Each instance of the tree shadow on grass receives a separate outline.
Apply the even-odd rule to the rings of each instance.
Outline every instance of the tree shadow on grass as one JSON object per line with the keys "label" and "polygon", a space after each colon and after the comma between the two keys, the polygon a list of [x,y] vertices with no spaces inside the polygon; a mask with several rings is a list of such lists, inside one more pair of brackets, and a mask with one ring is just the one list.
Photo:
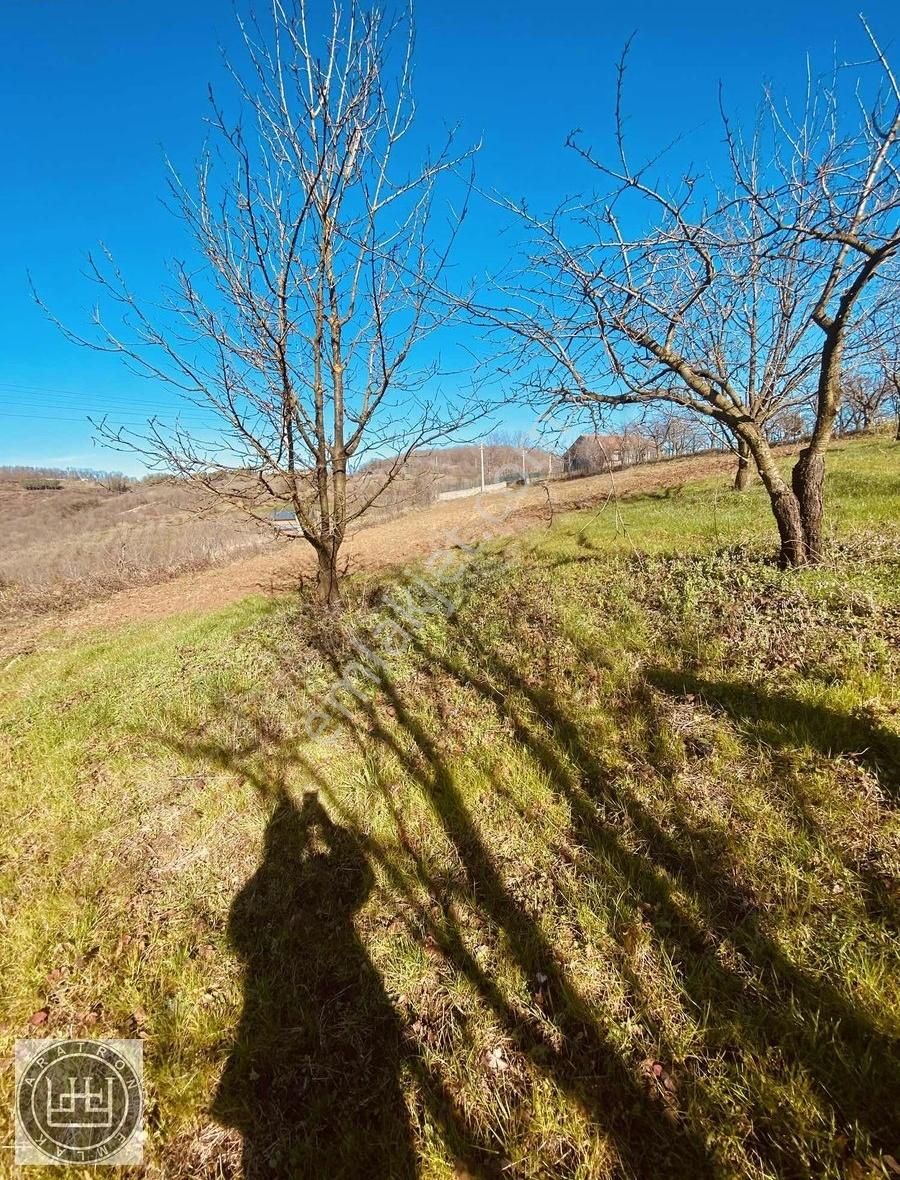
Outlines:
{"label": "tree shadow on grass", "polygon": [[[398,1081],[405,1071],[415,1084],[422,1115],[427,1111],[462,1175],[477,1180],[494,1180],[507,1173],[496,1143],[471,1118],[427,1054],[423,1040],[396,1011],[351,919],[372,885],[372,865],[377,862],[402,899],[406,911],[399,919],[411,940],[440,937],[431,906],[421,904],[396,860],[348,814],[348,827],[335,822],[311,791],[298,811],[285,790],[283,780],[298,773],[328,798],[331,811],[342,814],[331,778],[310,761],[278,724],[223,703],[218,716],[226,731],[241,734],[241,741],[221,740],[186,725],[177,739],[168,730],[154,733],[155,740],[195,763],[232,773],[252,784],[264,800],[279,800],[266,829],[265,849],[260,867],[232,904],[228,939],[246,965],[242,1016],[211,1112],[217,1120],[240,1131],[244,1140],[244,1171],[249,1180],[293,1180],[297,1176],[401,1180],[418,1175],[419,1161],[410,1142],[411,1126]],[[416,864],[417,878],[435,899],[442,895],[442,886]],[[336,1023],[340,1036],[323,1035]]]}
{"label": "tree shadow on grass", "polygon": [[[395,756],[428,801],[462,868],[462,881],[432,875],[408,839],[388,781],[378,774],[371,783],[393,814],[406,864],[357,829],[350,841],[379,863],[407,909],[406,933],[435,952],[472,987],[498,1023],[513,1052],[554,1082],[619,1156],[622,1176],[649,1177],[665,1166],[667,1174],[709,1178],[716,1174],[700,1135],[674,1122],[599,1022],[535,919],[511,896],[434,739],[396,684],[382,677],[379,702],[361,702],[356,720],[345,719],[344,730],[366,755],[378,748]],[[288,1088],[307,1093],[311,1062],[342,1081],[348,1059],[366,1089],[368,1056],[341,1053],[337,1072],[329,1049],[311,1054],[303,1039],[327,1005],[297,977],[297,970],[322,974],[320,953],[310,950],[307,933],[330,947],[326,977],[337,977],[348,964],[364,1003],[355,1015],[353,989],[348,994],[348,1021],[367,1038],[366,1004],[374,1010],[393,1046],[396,1025],[384,1009],[385,993],[349,924],[348,913],[359,903],[353,889],[334,913],[294,867],[306,827],[289,811],[272,819],[261,869],[235,902],[230,929],[236,950],[247,963],[244,1014],[212,1113],[244,1133],[248,1165],[260,1169],[267,1149],[306,1162],[327,1149],[317,1126],[309,1127],[309,1116],[284,1112]],[[403,1040],[404,1063],[418,1086],[421,1100],[463,1175],[486,1177],[517,1176],[498,1131],[496,1112],[482,1110],[477,1118],[461,1102],[444,1070],[417,1035],[406,1028]],[[530,998],[511,998],[475,957],[454,914],[452,900],[461,895],[476,899],[486,921],[496,930],[527,979],[543,978],[552,1008],[542,1012]],[[185,756],[237,772],[265,790],[254,755],[279,739],[268,724],[251,721],[260,737],[232,751],[210,739],[189,737],[167,743]],[[364,1094],[352,1084],[340,1105],[341,1118],[325,1120],[337,1157],[357,1150],[354,1104],[365,1119]],[[523,1117],[530,1100],[528,1081],[512,1075],[496,1077],[497,1100]],[[292,742],[289,763],[327,794],[334,812],[341,809],[334,783]],[[274,1052],[282,1082],[276,1092],[249,1063],[255,1045],[264,1058]],[[300,1031],[289,1052],[279,1048],[282,1024],[277,1008],[278,999],[291,1005],[290,1023]],[[341,1172],[332,1165],[319,1175],[391,1178],[415,1174],[391,1167]],[[315,1171],[283,1170],[248,1172],[249,1177],[314,1175]],[[390,1111],[395,1109],[395,1091],[386,1077],[382,1089]],[[569,1175],[568,1166],[547,1161],[545,1174]],[[410,874],[430,899],[424,905],[410,885]],[[314,861],[313,883],[321,880],[326,863]],[[322,911],[307,909],[316,895]],[[355,863],[348,846],[344,861]],[[380,704],[392,711],[388,722]],[[282,757],[279,774],[289,769]]]}
{"label": "tree shadow on grass", "polygon": [[[694,1011],[709,1013],[706,1052],[727,1067],[747,1097],[740,1119],[746,1126],[746,1150],[780,1176],[808,1176],[818,1148],[832,1150],[832,1139],[856,1125],[876,1150],[895,1151],[900,1137],[900,1115],[882,1096],[900,1090],[900,1045],[874,1025],[865,1008],[838,980],[828,981],[795,962],[773,936],[764,911],[735,875],[729,833],[699,827],[673,809],[678,822],[663,825],[629,789],[615,779],[594,755],[575,708],[567,704],[559,686],[526,679],[505,655],[454,624],[453,658],[420,643],[423,658],[491,702],[518,742],[542,766],[555,790],[569,800],[575,839],[591,854],[592,866],[647,914],[657,942],[678,971],[683,990]],[[765,1086],[785,1084],[795,1069],[801,1070],[824,1116],[816,1144],[808,1140],[811,1125],[799,1126],[787,1104],[772,1103]],[[694,1130],[698,1135],[723,1117],[701,1073],[684,1070],[681,1084],[694,1109]],[[619,723],[626,728],[639,716],[649,733],[663,726],[649,686],[640,684],[618,702]],[[621,969],[635,1005],[651,1029],[655,1022],[640,973],[623,957]],[[756,1094],[742,1083],[748,1067],[771,1075]],[[726,966],[717,950],[730,944],[743,964],[739,970]],[[630,1118],[622,1129],[632,1142],[646,1133],[638,1120]],[[675,892],[684,889],[694,904],[687,910]],[[540,667],[540,651],[530,652],[530,667]],[[681,1174],[672,1160],[669,1174]],[[605,813],[620,818],[608,823]]]}
{"label": "tree shadow on grass", "polygon": [[894,803],[900,802],[900,738],[871,719],[852,715],[821,704],[808,703],[786,693],[773,691],[735,680],[715,681],[656,667],[646,673],[648,682],[668,693],[679,695],[692,694],[724,712],[768,745],[791,749],[807,745],[826,756],[847,755],[864,765],[875,775],[889,800]]}
{"label": "tree shadow on grass", "polygon": [[374,875],[359,845],[345,829],[333,822],[312,791],[299,807],[282,792],[267,825],[263,857],[255,874],[232,903],[227,937],[244,964],[243,1010],[234,1043],[211,1109],[217,1120],[240,1130],[244,1140],[243,1165],[246,1179],[318,1177],[414,1177],[417,1173],[406,1106],[399,1082],[401,1032],[392,1006],[354,928],[353,915],[369,894]]}
{"label": "tree shadow on grass", "polygon": [[[896,1151],[900,1118],[882,1096],[900,1091],[898,1051],[840,980],[828,981],[793,960],[774,935],[759,901],[736,874],[727,832],[697,825],[688,809],[672,808],[665,823],[597,756],[576,702],[554,672],[550,648],[530,650],[526,671],[476,627],[451,620],[449,639],[440,646],[418,639],[422,670],[412,685],[392,680],[383,667],[371,672],[376,691],[362,694],[340,724],[370,768],[369,784],[393,815],[401,855],[362,832],[349,809],[343,812],[330,771],[310,762],[297,741],[254,718],[259,743],[236,749],[186,736],[179,751],[254,779],[255,749],[275,750],[279,776],[290,768],[318,784],[366,862],[378,865],[403,901],[407,936],[432,947],[480,998],[531,1075],[546,1077],[578,1107],[619,1158],[608,1175],[727,1176],[742,1170],[707,1144],[719,1134],[738,1136],[748,1169],[781,1177],[810,1176],[826,1152],[837,1167],[833,1142],[855,1126],[876,1150]],[[609,1033],[604,1014],[581,993],[554,941],[509,890],[494,854],[458,785],[437,705],[445,682],[455,683],[497,716],[518,747],[542,770],[552,791],[568,803],[577,875],[602,879],[606,894],[626,897],[677,974],[683,1007],[704,1015],[692,1062],[680,1062],[677,1111],[640,1077],[641,1061]],[[405,1028],[403,1051],[426,1108],[452,1153],[472,1176],[516,1175],[503,1162],[503,1133],[480,1122],[458,1101],[441,1059]],[[551,1003],[540,1009],[525,997],[511,996],[473,954],[452,902],[474,904],[525,979],[544,978]],[[430,870],[406,832],[393,783],[383,767],[396,763],[428,803],[453,853],[454,874],[439,878]],[[613,962],[646,1034],[664,1055],[671,1052],[639,963],[624,944]],[[653,684],[641,681],[613,705],[612,721],[624,730],[638,718],[650,736],[664,725]],[[335,915],[345,940],[342,953],[364,978],[372,968],[349,922],[353,901]],[[790,1104],[775,1097],[799,1073],[819,1112],[804,1124]],[[745,1093],[744,1108],[732,1111],[705,1071],[710,1063],[729,1079],[730,1093]],[[518,1092],[507,1092],[503,1102],[527,1120],[531,1094],[524,1078]],[[237,944],[260,991],[272,976],[271,961],[255,961]],[[379,979],[368,977],[376,1013],[388,1002]],[[258,1133],[244,1115],[248,1142],[275,1135],[272,1122]],[[276,889],[270,925],[282,926],[283,900]],[[383,1025],[396,1045],[398,1016],[384,1011]],[[291,1060],[284,1074],[302,1079],[305,1062]],[[337,652],[325,650],[336,676],[343,668]],[[274,1016],[265,1020],[267,1037],[278,1024]],[[346,1121],[335,1134],[354,1136]],[[226,1117],[220,1094],[215,1113]],[[260,915],[254,937],[268,922]]]}
{"label": "tree shadow on grass", "polygon": [[[476,900],[482,916],[502,937],[504,947],[527,980],[539,979],[553,1003],[542,1011],[535,1005],[513,1002],[471,953],[448,904],[454,886],[430,878],[405,836],[402,819],[391,801],[391,784],[377,774],[372,783],[392,811],[404,847],[417,866],[417,876],[438,904],[441,917],[425,913],[422,933],[438,947],[447,962],[473,986],[515,1048],[537,1073],[545,1075],[582,1111],[618,1154],[623,1175],[641,1177],[660,1173],[709,1178],[717,1173],[700,1131],[678,1123],[641,1076],[635,1062],[625,1060],[588,1000],[580,994],[556,949],[538,923],[510,893],[455,780],[451,764],[442,756],[437,736],[421,718],[421,700],[407,694],[382,671],[378,678],[378,699],[359,700],[356,719],[345,719],[345,727],[364,755],[379,749],[396,759],[427,800],[463,871],[462,894]],[[502,1142],[469,1141],[482,1162],[503,1150]],[[527,1094],[518,1095],[519,1102],[527,1106]],[[341,671],[339,661],[333,660],[334,673]]]}

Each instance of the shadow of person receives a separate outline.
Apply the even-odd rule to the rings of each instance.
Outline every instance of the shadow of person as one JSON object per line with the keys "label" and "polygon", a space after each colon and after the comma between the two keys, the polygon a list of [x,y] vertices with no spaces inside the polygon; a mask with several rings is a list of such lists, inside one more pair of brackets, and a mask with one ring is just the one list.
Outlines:
{"label": "shadow of person", "polygon": [[283,793],[267,826],[263,858],[256,872],[234,901],[229,920],[229,940],[245,963],[244,1006],[234,1043],[211,1109],[217,1120],[240,1131],[244,1140],[244,1173],[248,1180],[286,1177],[405,1178],[417,1175],[408,1115],[399,1081],[401,1034],[395,1012],[353,926],[353,915],[367,898],[374,879],[368,863],[349,831],[332,822],[314,793],[307,793],[300,808]]}

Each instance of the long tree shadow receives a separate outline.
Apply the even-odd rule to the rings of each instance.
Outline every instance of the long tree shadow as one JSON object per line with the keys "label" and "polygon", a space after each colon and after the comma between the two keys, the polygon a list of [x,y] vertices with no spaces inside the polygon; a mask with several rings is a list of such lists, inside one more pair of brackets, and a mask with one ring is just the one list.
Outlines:
{"label": "long tree shadow", "polygon": [[[582,996],[537,922],[510,894],[455,781],[453,772],[415,707],[382,668],[378,676],[379,698],[359,701],[356,720],[348,719],[345,726],[363,753],[378,747],[394,756],[428,801],[464,870],[468,894],[477,897],[481,913],[503,936],[514,961],[527,978],[543,977],[554,1003],[539,1015],[506,999],[497,983],[474,959],[453,919],[428,919],[427,931],[449,962],[472,984],[498,1020],[507,1036],[538,1072],[548,1075],[614,1144],[626,1176],[654,1176],[662,1166],[672,1174],[713,1177],[717,1170],[700,1131],[671,1120],[630,1062],[625,1061],[590,1004]],[[390,805],[390,785],[379,778],[376,785]],[[437,884],[420,871],[419,879],[434,892]],[[333,651],[326,649],[336,673],[341,669]],[[400,737],[412,738],[411,749]],[[403,819],[395,817],[402,835]],[[387,705],[390,721],[380,706]]]}
{"label": "long tree shadow", "polygon": [[[794,1057],[818,1087],[818,1099],[840,1129],[855,1121],[882,1150],[893,1150],[900,1130],[896,1109],[878,1099],[900,1085],[900,1047],[873,1024],[863,1008],[838,985],[819,978],[793,962],[768,932],[756,901],[735,880],[724,840],[681,819],[677,830],[664,828],[632,794],[620,787],[593,754],[578,721],[554,685],[526,679],[509,660],[455,623],[453,658],[420,644],[422,656],[492,703],[520,745],[530,751],[571,806],[575,834],[638,903],[651,914],[657,938],[680,968],[684,988],[697,1010],[718,1012],[720,1028],[732,1027],[738,1040],[749,1050],[764,1055],[776,1049]],[[809,1174],[796,1149],[789,1112],[751,1104],[747,1112],[753,1129],[748,1145],[781,1176]],[[648,729],[660,726],[648,688],[642,686],[619,702],[623,726],[641,714]],[[723,966],[714,951],[724,939],[735,945],[751,968],[752,980]],[[607,810],[627,817],[628,827],[640,837],[643,852],[625,846],[616,828],[599,817]],[[673,881],[689,892],[703,919],[702,925],[675,899]],[[625,968],[638,1007],[641,1003],[641,980]],[[699,1109],[707,1105],[702,1079],[692,1080]],[[712,1050],[733,1050],[726,1039]],[[540,653],[534,652],[531,665],[540,667]]]}
{"label": "long tree shadow", "polygon": [[[873,719],[851,715],[820,704],[809,703],[783,692],[767,692],[746,682],[705,679],[685,672],[652,667],[645,673],[648,683],[676,698],[686,695],[701,699],[711,709],[724,712],[739,726],[768,745],[789,751],[805,745],[828,757],[842,755],[863,766],[875,776],[889,805],[896,806],[900,796],[900,738]],[[900,891],[895,873],[878,857],[859,857],[849,866],[859,881],[861,897],[870,918],[900,935]],[[809,828],[816,827],[801,800],[794,805]]]}
{"label": "long tree shadow", "polygon": [[[369,670],[376,691],[361,693],[340,724],[376,772],[369,780],[392,814],[406,864],[358,828],[358,820],[330,794],[344,827],[331,823],[351,880],[353,863],[377,863],[407,909],[406,933],[436,947],[448,965],[466,979],[534,1074],[543,1075],[580,1107],[617,1152],[623,1176],[733,1174],[707,1143],[708,1131],[725,1117],[701,1070],[682,1072],[682,1114],[674,1116],[640,1078],[639,1065],[606,1031],[604,1014],[585,998],[539,922],[512,896],[456,779],[454,761],[443,753],[440,727],[427,707],[440,697],[440,677],[455,682],[497,715],[520,748],[544,771],[553,791],[568,803],[579,874],[596,874],[645,912],[655,939],[678,971],[687,1006],[711,1014],[703,1049],[739,1078],[746,1060],[779,1053],[799,1065],[814,1088],[826,1130],[856,1124],[881,1150],[893,1150],[900,1129],[895,1111],[877,1096],[900,1089],[898,1053],[848,991],[792,961],[767,926],[756,900],[735,878],[722,832],[700,828],[675,807],[665,825],[598,759],[574,703],[554,676],[550,651],[531,651],[527,676],[504,649],[457,620],[451,621],[449,645],[416,640],[423,671],[411,688],[392,680],[383,666]],[[473,1123],[434,1064],[405,1030],[405,1052],[434,1122],[471,1175],[492,1176],[503,1170],[502,1143]],[[814,1175],[792,1113],[747,1086],[745,1149],[764,1173],[787,1177]],[[257,1084],[238,1047],[251,1041],[257,1001],[246,1009],[214,1113],[244,1131],[250,1164],[258,1168],[283,1134],[253,1110]],[[299,743],[254,717],[257,738],[242,749],[186,736],[176,747],[185,755],[233,769],[266,788],[253,769],[256,748],[272,749],[279,777],[291,765],[327,793],[334,785],[328,770],[310,762]],[[449,902],[454,896],[475,903],[525,978],[543,977],[553,1002],[542,1011],[512,998],[474,956]],[[379,751],[402,769],[428,802],[461,871],[456,880],[434,877],[407,838],[390,776],[379,769]],[[398,1021],[349,919],[362,899],[348,884],[347,905],[338,901],[335,957],[353,965],[394,1057],[379,1093],[396,1114]],[[273,958],[252,958],[262,922],[278,931],[302,903],[273,883],[272,922],[247,916],[248,941],[234,943],[247,962],[248,990],[269,996]],[[640,975],[624,952],[615,962],[646,1027],[656,1033],[662,1051],[667,1046]],[[618,725],[640,715],[648,732],[662,724],[650,685],[644,682],[618,702]],[[324,1139],[295,1114],[284,1115],[293,1151],[318,1150]],[[357,1154],[353,1107],[365,1098],[351,1088],[336,1137],[349,1136],[337,1159]],[[284,1059],[283,1078],[306,1078],[307,1054]],[[415,1174],[406,1153],[371,1176]],[[740,970],[725,965],[717,952],[727,942],[743,958]],[[337,676],[343,670],[339,650],[322,649]],[[248,1175],[314,1175],[296,1168]],[[269,1011],[261,1044],[279,1027]],[[422,904],[411,887],[411,876],[432,901]],[[349,1057],[362,1077],[369,1060]],[[328,1011],[321,995],[307,1011]],[[592,653],[582,652],[582,666],[589,669]],[[225,1098],[243,1090],[246,1103]],[[318,1174],[356,1175],[332,1169]]]}
{"label": "long tree shadow", "polygon": [[227,936],[244,964],[243,1012],[211,1112],[220,1121],[241,1131],[244,1142],[243,1162],[246,1179],[313,1177],[414,1177],[417,1173],[406,1106],[399,1081],[402,1036],[393,1008],[355,930],[352,917],[369,894],[374,875],[360,847],[348,831],[332,821],[312,791],[299,807],[282,792],[267,825],[263,857],[256,873],[233,902]]}
{"label": "long tree shadow", "polygon": [[891,801],[897,802],[900,797],[900,738],[874,720],[849,714],[818,703],[809,703],[787,693],[768,690],[738,680],[710,680],[686,673],[657,668],[648,670],[647,681],[668,693],[697,695],[714,707],[722,710],[769,745],[790,748],[807,745],[827,756],[848,755],[870,769]]}
{"label": "long tree shadow", "polygon": [[[449,965],[469,982],[517,1051],[573,1101],[615,1148],[625,1177],[651,1176],[664,1166],[673,1174],[711,1177],[717,1173],[701,1134],[670,1119],[631,1063],[626,1062],[589,1003],[583,998],[536,920],[512,897],[436,743],[392,679],[381,676],[379,699],[360,702],[356,719],[345,719],[344,727],[363,753],[388,750],[422,791],[462,865],[464,877],[461,887],[431,876],[405,837],[402,815],[394,811],[396,827],[416,879],[432,900],[427,906],[417,902],[402,868],[370,838],[355,830],[352,840],[378,862],[412,913],[406,932],[437,949]],[[251,949],[262,935],[268,944],[286,924],[292,930],[299,900],[290,889],[270,881],[275,897],[266,917],[266,903],[247,904],[260,888],[255,877],[235,904],[234,915],[246,914],[247,941],[235,938],[235,948],[248,960],[247,1001],[236,1043],[273,1044],[272,1009],[260,1019],[257,992],[266,1004],[272,995],[273,966],[283,960],[281,954],[259,954]],[[406,1036],[407,1063],[420,1088],[429,1112],[464,1173],[485,1178],[510,1174],[502,1140],[471,1121],[440,1074]],[[474,956],[448,903],[454,891],[476,898],[485,919],[500,934],[526,979],[542,977],[553,1002],[549,1011],[513,1000]],[[212,1113],[243,1131],[249,1163],[258,1168],[267,1143],[275,1147],[285,1132],[278,1129],[279,1107],[263,1104],[256,1119],[249,1114],[258,1080],[247,1070],[244,1052],[233,1054]],[[265,723],[250,719],[258,737],[231,750],[209,738],[162,739],[186,756],[236,771],[266,791],[253,756],[274,741],[280,751],[278,773],[285,773],[284,741]],[[341,806],[328,777],[293,743],[289,761],[328,794],[335,811]],[[302,1052],[283,1059],[282,1077],[302,1079],[308,1067]],[[345,931],[340,951],[358,963],[360,947]],[[392,785],[379,776],[373,784],[393,810]],[[407,1173],[385,1169],[368,1172],[325,1173],[393,1178]],[[234,1115],[233,1091],[246,1096],[243,1115]],[[352,1120],[353,1091],[345,1108],[345,1118]],[[313,1001],[306,1010],[311,1018],[319,1008]],[[347,1131],[335,1125],[336,1142]],[[259,1175],[285,1176],[293,1173],[273,1171]],[[275,859],[267,852],[260,870]],[[384,992],[372,987],[380,1005]],[[390,708],[390,721],[382,712],[383,703]],[[288,825],[288,845],[296,846]],[[296,863],[293,851],[283,863]],[[296,1127],[302,1141],[305,1122]],[[291,1141],[298,1139],[290,1120]],[[276,1123],[264,1123],[275,1112]]]}
{"label": "long tree shadow", "polygon": [[[366,1142],[367,1152],[357,1151],[356,1101],[361,1111],[372,1104],[367,1093],[373,1083],[360,1058],[350,1062],[356,1072],[347,1096],[346,1108],[330,1129],[330,1141],[317,1159],[321,1138],[317,1125],[294,1111],[286,1118],[269,1100],[262,1073],[246,1059],[280,1045],[284,1021],[302,1008],[311,1028],[327,1015],[333,981],[353,966],[383,1023],[368,1027],[365,1002],[357,1009],[354,991],[347,996],[362,1053],[371,1050],[385,1064],[407,1070],[417,1087],[418,1096],[463,1175],[479,1180],[493,1180],[504,1173],[505,1163],[495,1144],[471,1118],[432,1061],[427,1060],[421,1038],[393,1010],[358,936],[348,929],[340,903],[332,914],[330,888],[316,901],[316,890],[304,901],[297,896],[297,870],[303,859],[309,815],[332,839],[332,851],[344,850],[344,872],[362,875],[367,892],[371,882],[371,864],[377,863],[404,904],[397,917],[410,939],[430,939],[455,952],[460,943],[456,931],[449,935],[436,924],[433,909],[416,897],[406,873],[378,841],[358,828],[358,818],[347,812],[347,828],[333,822],[308,791],[300,814],[285,792],[282,780],[297,770],[326,797],[333,812],[343,814],[333,783],[274,722],[223,703],[219,718],[227,731],[242,733],[242,740],[221,740],[185,725],[179,738],[162,729],[151,735],[161,744],[202,765],[228,771],[252,784],[264,800],[280,800],[267,828],[266,849],[259,870],[234,902],[229,930],[231,944],[247,963],[243,1017],[211,1112],[220,1121],[241,1131],[245,1141],[244,1168],[248,1175],[290,1180],[296,1175],[399,1178],[417,1174],[418,1160],[404,1149],[409,1122],[400,1116],[389,1075],[383,1077],[388,1108],[369,1134],[385,1137],[397,1150]],[[292,947],[292,934],[310,899],[318,906],[316,917],[339,936],[331,942],[336,973],[316,972],[328,986],[316,997],[295,973],[303,970],[310,947]],[[280,1094],[304,1090],[311,1058],[275,1050]],[[345,1081],[346,1059],[332,1060],[326,1044],[315,1056],[320,1074],[340,1088]],[[432,899],[441,896],[444,887],[415,862],[416,878]],[[326,1110],[329,1094],[320,1086],[320,1100]],[[403,831],[402,816],[395,815],[399,831]],[[386,1044],[378,1040],[379,1031],[386,1032]],[[346,1158],[346,1171],[334,1170]],[[324,873],[313,876],[327,886]],[[402,1044],[395,1054],[397,1030]],[[366,1170],[373,1159],[378,1170]]]}

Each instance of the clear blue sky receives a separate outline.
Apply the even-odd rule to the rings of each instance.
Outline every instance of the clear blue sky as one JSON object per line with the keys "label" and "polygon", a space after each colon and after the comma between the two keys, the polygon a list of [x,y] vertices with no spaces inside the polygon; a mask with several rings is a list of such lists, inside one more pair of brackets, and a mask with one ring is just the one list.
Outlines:
{"label": "clear blue sky", "polygon": [[[228,0],[156,0],[151,4],[105,0],[13,0],[5,5],[0,67],[4,180],[0,188],[0,221],[5,231],[0,259],[0,463],[73,464],[139,470],[139,464],[93,446],[85,411],[126,406],[130,420],[151,408],[171,406],[171,396],[128,374],[114,359],[87,353],[64,341],[30,300],[26,271],[62,318],[75,326],[85,323],[93,300],[91,284],[82,275],[86,252],[102,239],[110,246],[135,289],[152,297],[163,279],[165,259],[178,251],[178,229],[159,202],[164,189],[163,151],[187,166],[203,143],[207,85],[221,78],[217,46],[233,39],[232,7]],[[577,0],[418,0],[416,82],[420,135],[437,144],[443,125],[461,123],[463,140],[484,139],[478,162],[478,183],[542,205],[590,185],[578,163],[562,146],[567,132],[578,125],[599,145],[609,132],[614,66],[624,40],[636,29],[630,76],[631,133],[635,142],[665,143],[679,131],[693,130],[687,149],[696,164],[716,157],[721,137],[715,111],[720,80],[732,111],[750,112],[767,80],[780,92],[797,92],[807,52],[825,69],[837,44],[840,57],[862,57],[865,48],[857,18],[858,0],[764,0],[751,6],[701,0],[637,0],[632,4]],[[483,273],[500,265],[504,246],[494,211],[476,201],[455,259],[458,276]],[[895,0],[869,0],[863,11],[896,61],[900,50],[900,4]]]}

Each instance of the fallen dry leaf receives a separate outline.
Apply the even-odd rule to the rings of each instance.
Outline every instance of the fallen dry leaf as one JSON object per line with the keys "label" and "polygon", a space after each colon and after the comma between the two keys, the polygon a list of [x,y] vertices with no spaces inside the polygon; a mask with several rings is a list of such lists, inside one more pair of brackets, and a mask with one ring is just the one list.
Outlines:
{"label": "fallen dry leaf", "polygon": [[128,1024],[132,1032],[142,1033],[148,1021],[148,1017],[145,1011],[142,1007],[137,1007],[128,1018]]}
{"label": "fallen dry leaf", "polygon": [[487,1063],[490,1069],[497,1071],[505,1071],[508,1067],[508,1063],[505,1057],[502,1047],[496,1047],[488,1052]]}

